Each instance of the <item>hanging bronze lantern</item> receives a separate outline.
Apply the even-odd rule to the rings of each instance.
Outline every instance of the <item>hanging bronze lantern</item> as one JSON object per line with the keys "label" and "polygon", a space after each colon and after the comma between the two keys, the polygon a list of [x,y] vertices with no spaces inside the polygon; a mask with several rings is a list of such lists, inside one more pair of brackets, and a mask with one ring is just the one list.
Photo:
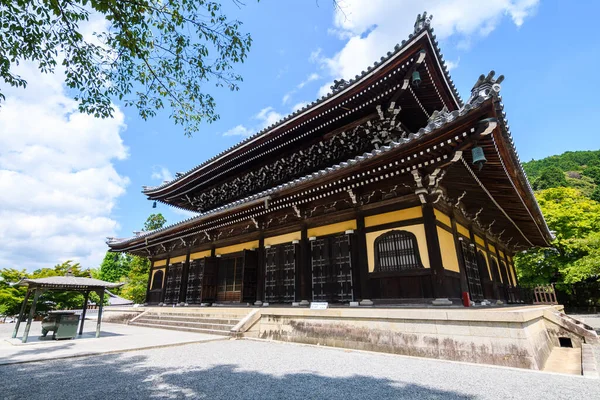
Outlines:
{"label": "hanging bronze lantern", "polygon": [[420,85],[421,81],[420,73],[419,72],[415,70],[412,74],[412,85],[416,87],[417,87]]}
{"label": "hanging bronze lantern", "polygon": [[472,164],[478,166],[478,169],[481,170],[483,166],[487,161],[482,147],[480,146],[476,146],[472,148]]}
{"label": "hanging bronze lantern", "polygon": [[157,203],[158,202],[154,201],[152,207],[153,208],[157,208]]}

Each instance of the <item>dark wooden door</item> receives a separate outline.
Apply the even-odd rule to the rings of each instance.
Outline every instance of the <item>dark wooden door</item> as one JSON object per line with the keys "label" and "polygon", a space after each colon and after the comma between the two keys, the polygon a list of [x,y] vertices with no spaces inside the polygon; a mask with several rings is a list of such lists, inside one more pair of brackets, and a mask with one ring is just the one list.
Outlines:
{"label": "dark wooden door", "polygon": [[178,263],[169,266],[167,270],[167,277],[165,293],[165,304],[177,304],[179,301],[180,292],[182,279],[183,263]]}
{"label": "dark wooden door", "polygon": [[311,241],[311,260],[312,278],[313,300],[317,301],[344,302],[353,300],[352,272],[351,239],[350,235],[343,234],[339,235],[321,238]]}
{"label": "dark wooden door", "polygon": [[243,275],[244,255],[229,255],[218,258],[217,301],[222,302],[241,302]]}
{"label": "dark wooden door", "polygon": [[272,303],[289,303],[294,302],[296,282],[295,276],[296,264],[296,245],[291,243],[272,246],[265,249],[265,301]]}
{"label": "dark wooden door", "polygon": [[258,259],[258,255],[256,251],[246,250],[244,251],[243,266],[243,276],[242,280],[243,284],[242,289],[242,301],[250,303],[254,303],[257,299]]}
{"label": "dark wooden door", "polygon": [[186,303],[191,304],[200,304],[202,301],[202,293],[204,272],[205,262],[205,258],[190,261],[188,272],[188,276],[186,296]]}
{"label": "dark wooden door", "polygon": [[204,260],[204,267],[202,284],[201,295],[201,302],[212,302],[216,301],[217,295],[217,268],[218,266],[216,258],[212,257],[205,257]]}
{"label": "dark wooden door", "polygon": [[473,246],[467,240],[462,240],[461,243],[462,254],[466,271],[469,293],[472,300],[483,300],[483,290],[479,273],[479,268]]}

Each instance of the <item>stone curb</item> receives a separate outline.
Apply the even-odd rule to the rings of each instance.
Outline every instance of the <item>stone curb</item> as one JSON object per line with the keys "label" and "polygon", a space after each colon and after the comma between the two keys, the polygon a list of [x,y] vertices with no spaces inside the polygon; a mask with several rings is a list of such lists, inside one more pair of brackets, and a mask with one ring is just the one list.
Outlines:
{"label": "stone curb", "polygon": [[582,344],[582,376],[593,379],[599,379],[600,377],[598,372],[597,365],[594,354],[593,348],[591,344]]}

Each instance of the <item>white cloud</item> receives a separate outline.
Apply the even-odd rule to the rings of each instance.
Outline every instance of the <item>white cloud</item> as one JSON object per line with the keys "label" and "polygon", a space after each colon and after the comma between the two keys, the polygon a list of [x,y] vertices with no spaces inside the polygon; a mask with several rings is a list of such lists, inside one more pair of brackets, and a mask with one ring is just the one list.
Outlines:
{"label": "white cloud", "polygon": [[240,124],[234,127],[223,133],[223,136],[250,136],[252,133],[252,131],[248,129],[244,126]]}
{"label": "white cloud", "polygon": [[460,56],[456,61],[446,60],[446,65],[449,71],[450,70],[456,69],[459,65],[460,61]]}
{"label": "white cloud", "polygon": [[52,266],[69,258],[79,262],[85,267],[98,267],[107,248],[104,242],[107,236],[115,236],[119,226],[111,216],[118,197],[124,194],[129,180],[114,169],[113,161],[126,159],[129,155],[120,135],[125,128],[123,113],[116,107],[113,119],[97,119],[77,112],[77,103],[68,97],[62,83],[65,76],[61,70],[52,75],[41,74],[31,63],[22,63],[15,71],[28,80],[27,89],[5,88],[6,100],[0,109],[0,238],[0,266],[33,269]]}
{"label": "white cloud", "polygon": [[331,86],[333,86],[334,82],[332,81],[330,81],[320,87],[318,93],[317,92],[317,97],[320,98],[331,92]]}
{"label": "white cloud", "polygon": [[257,114],[253,116],[253,119],[259,121],[256,125],[250,128],[246,126],[240,124],[222,134],[225,136],[242,136],[247,137],[275,123],[284,117],[283,115],[275,111],[273,107],[269,106],[262,109]]}
{"label": "white cloud", "polygon": [[319,51],[311,53],[311,60],[319,63],[328,71],[332,78],[352,78],[392,49],[395,44],[406,38],[413,29],[415,17],[425,9],[434,15],[433,23],[437,37],[441,40],[457,35],[463,48],[473,39],[487,35],[496,28],[504,16],[509,16],[515,25],[519,26],[523,24],[524,20],[535,12],[540,0],[420,0],[399,0],[391,2],[387,0],[346,0],[341,4],[342,10],[335,11],[333,32],[347,41],[343,49],[332,57],[324,58]]}
{"label": "white cloud", "polygon": [[301,89],[309,83],[313,81],[317,80],[320,78],[319,74],[316,73],[312,73],[303,81],[296,87],[299,89]]}
{"label": "white cloud", "polygon": [[282,99],[282,104],[287,104],[291,97],[294,92],[295,91],[292,91],[285,94]]}
{"label": "white cloud", "polygon": [[169,170],[168,168],[161,166],[160,167],[156,166],[155,166],[152,173],[151,178],[155,180],[160,180],[161,182],[166,181],[171,181],[174,179],[173,175]]}
{"label": "white cloud", "polygon": [[292,112],[295,112],[303,108],[309,104],[308,102],[300,102],[296,104],[292,107]]}
{"label": "white cloud", "polygon": [[283,115],[275,111],[274,108],[269,106],[269,107],[264,108],[257,114],[253,117],[261,122],[259,130],[263,129],[271,125],[272,125],[278,121],[283,118]]}

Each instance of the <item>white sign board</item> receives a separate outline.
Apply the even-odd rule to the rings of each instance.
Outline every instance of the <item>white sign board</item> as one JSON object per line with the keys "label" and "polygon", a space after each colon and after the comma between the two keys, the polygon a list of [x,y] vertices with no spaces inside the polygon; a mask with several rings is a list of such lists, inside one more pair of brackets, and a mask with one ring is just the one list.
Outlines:
{"label": "white sign board", "polygon": [[310,309],[319,310],[327,309],[328,307],[328,302],[311,302],[310,307]]}

